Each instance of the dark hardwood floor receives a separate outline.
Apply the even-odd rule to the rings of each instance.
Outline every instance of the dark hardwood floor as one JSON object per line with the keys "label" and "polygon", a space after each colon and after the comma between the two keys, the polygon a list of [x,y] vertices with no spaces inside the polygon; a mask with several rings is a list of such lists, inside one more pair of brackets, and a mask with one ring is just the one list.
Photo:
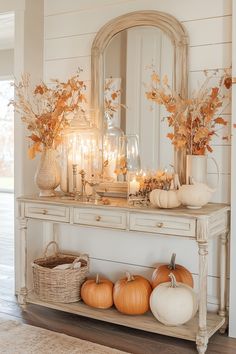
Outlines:
{"label": "dark hardwood floor", "polygon": [[[88,319],[78,316],[53,310],[30,304],[23,310],[18,306],[14,294],[14,286],[13,221],[13,195],[9,194],[0,193],[0,317],[15,319],[33,325],[64,333],[69,335],[115,348],[134,354],[189,354],[196,353],[195,344],[191,342],[163,336],[110,324],[104,322]],[[227,335],[221,335],[217,333],[211,339],[208,348],[207,354],[236,354],[236,339],[228,338]]]}

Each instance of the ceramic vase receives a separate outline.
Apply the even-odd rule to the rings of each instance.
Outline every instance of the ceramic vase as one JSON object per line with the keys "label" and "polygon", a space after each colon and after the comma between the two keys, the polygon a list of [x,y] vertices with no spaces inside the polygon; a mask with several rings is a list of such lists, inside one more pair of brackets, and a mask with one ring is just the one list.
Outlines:
{"label": "ceramic vase", "polygon": [[47,148],[45,148],[42,153],[39,165],[38,166],[35,176],[35,182],[38,187],[39,187],[40,191],[39,196],[44,197],[56,196],[55,195],[55,189],[59,185],[60,181],[60,169],[59,164],[57,160],[57,154],[56,150]]}
{"label": "ceramic vase", "polygon": [[197,183],[202,183],[207,184],[207,160],[210,159],[214,162],[218,176],[218,182],[219,180],[219,167],[216,161],[213,157],[209,157],[206,155],[187,155],[186,158],[186,184],[192,184],[192,180],[193,181]]}

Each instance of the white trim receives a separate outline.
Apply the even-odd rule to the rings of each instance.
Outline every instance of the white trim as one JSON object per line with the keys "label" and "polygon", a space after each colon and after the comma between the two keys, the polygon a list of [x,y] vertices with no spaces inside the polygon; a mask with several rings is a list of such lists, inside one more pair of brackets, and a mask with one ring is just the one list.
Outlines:
{"label": "white trim", "polygon": [[[14,138],[14,192],[16,197],[23,193],[23,167],[22,169],[24,139],[23,126],[20,121],[19,117],[15,113],[14,120],[14,129],[15,133]],[[19,79],[20,75],[24,70],[24,11],[15,11],[15,38],[14,61],[14,75],[15,79]],[[15,293],[19,287],[19,275],[20,259],[18,250],[19,246],[19,238],[20,236],[18,224],[16,217],[18,216],[18,208],[15,199],[15,223],[14,228],[15,230],[14,235],[15,235],[14,239],[15,261],[14,265],[15,267]]]}
{"label": "white trim", "polygon": [[12,81],[10,80],[14,81],[14,75],[8,74],[10,75],[0,75],[0,81]]}
{"label": "white trim", "polygon": [[[236,217],[235,219],[236,211],[236,183],[235,185],[236,177],[236,130],[233,126],[233,124],[236,124],[236,85],[233,85],[232,90],[232,133],[231,168],[231,209],[231,230],[230,253],[230,297],[229,320],[229,336],[236,338],[236,256]],[[234,0],[232,3],[232,61],[232,77],[236,77],[236,4]]]}

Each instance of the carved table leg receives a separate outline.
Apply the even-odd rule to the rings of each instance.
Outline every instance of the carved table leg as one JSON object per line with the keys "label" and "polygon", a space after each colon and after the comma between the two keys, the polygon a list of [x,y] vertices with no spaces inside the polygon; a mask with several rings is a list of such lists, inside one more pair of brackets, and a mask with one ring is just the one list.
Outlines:
{"label": "carved table leg", "polygon": [[227,321],[226,300],[227,297],[226,294],[227,285],[226,287],[227,275],[227,270],[226,272],[227,264],[227,239],[228,233],[225,233],[220,236],[220,307],[219,312],[218,312],[221,317],[225,318],[225,323],[220,330],[220,333],[225,333],[228,324]]}
{"label": "carved table leg", "polygon": [[208,243],[206,242],[202,243],[200,242],[198,243],[199,251],[199,325],[198,332],[196,340],[197,348],[199,354],[205,354],[207,347],[208,340],[207,327],[207,286],[208,264]]}
{"label": "carved table leg", "polygon": [[18,296],[18,302],[21,306],[26,304],[26,299],[28,291],[27,288],[27,219],[21,217],[17,220],[19,220],[20,238],[20,290]]}

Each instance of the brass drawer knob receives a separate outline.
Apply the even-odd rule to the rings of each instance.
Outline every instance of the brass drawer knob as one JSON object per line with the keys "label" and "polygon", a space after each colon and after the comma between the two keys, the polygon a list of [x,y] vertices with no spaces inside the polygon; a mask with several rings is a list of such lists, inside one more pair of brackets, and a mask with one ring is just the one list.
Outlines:
{"label": "brass drawer knob", "polygon": [[43,211],[43,215],[47,215],[48,214],[48,210],[44,209]]}
{"label": "brass drawer knob", "polygon": [[160,228],[162,228],[164,225],[164,223],[162,222],[158,223],[157,222],[157,227]]}
{"label": "brass drawer knob", "polygon": [[97,216],[96,218],[96,222],[97,220],[98,222],[101,220],[101,216]]}

